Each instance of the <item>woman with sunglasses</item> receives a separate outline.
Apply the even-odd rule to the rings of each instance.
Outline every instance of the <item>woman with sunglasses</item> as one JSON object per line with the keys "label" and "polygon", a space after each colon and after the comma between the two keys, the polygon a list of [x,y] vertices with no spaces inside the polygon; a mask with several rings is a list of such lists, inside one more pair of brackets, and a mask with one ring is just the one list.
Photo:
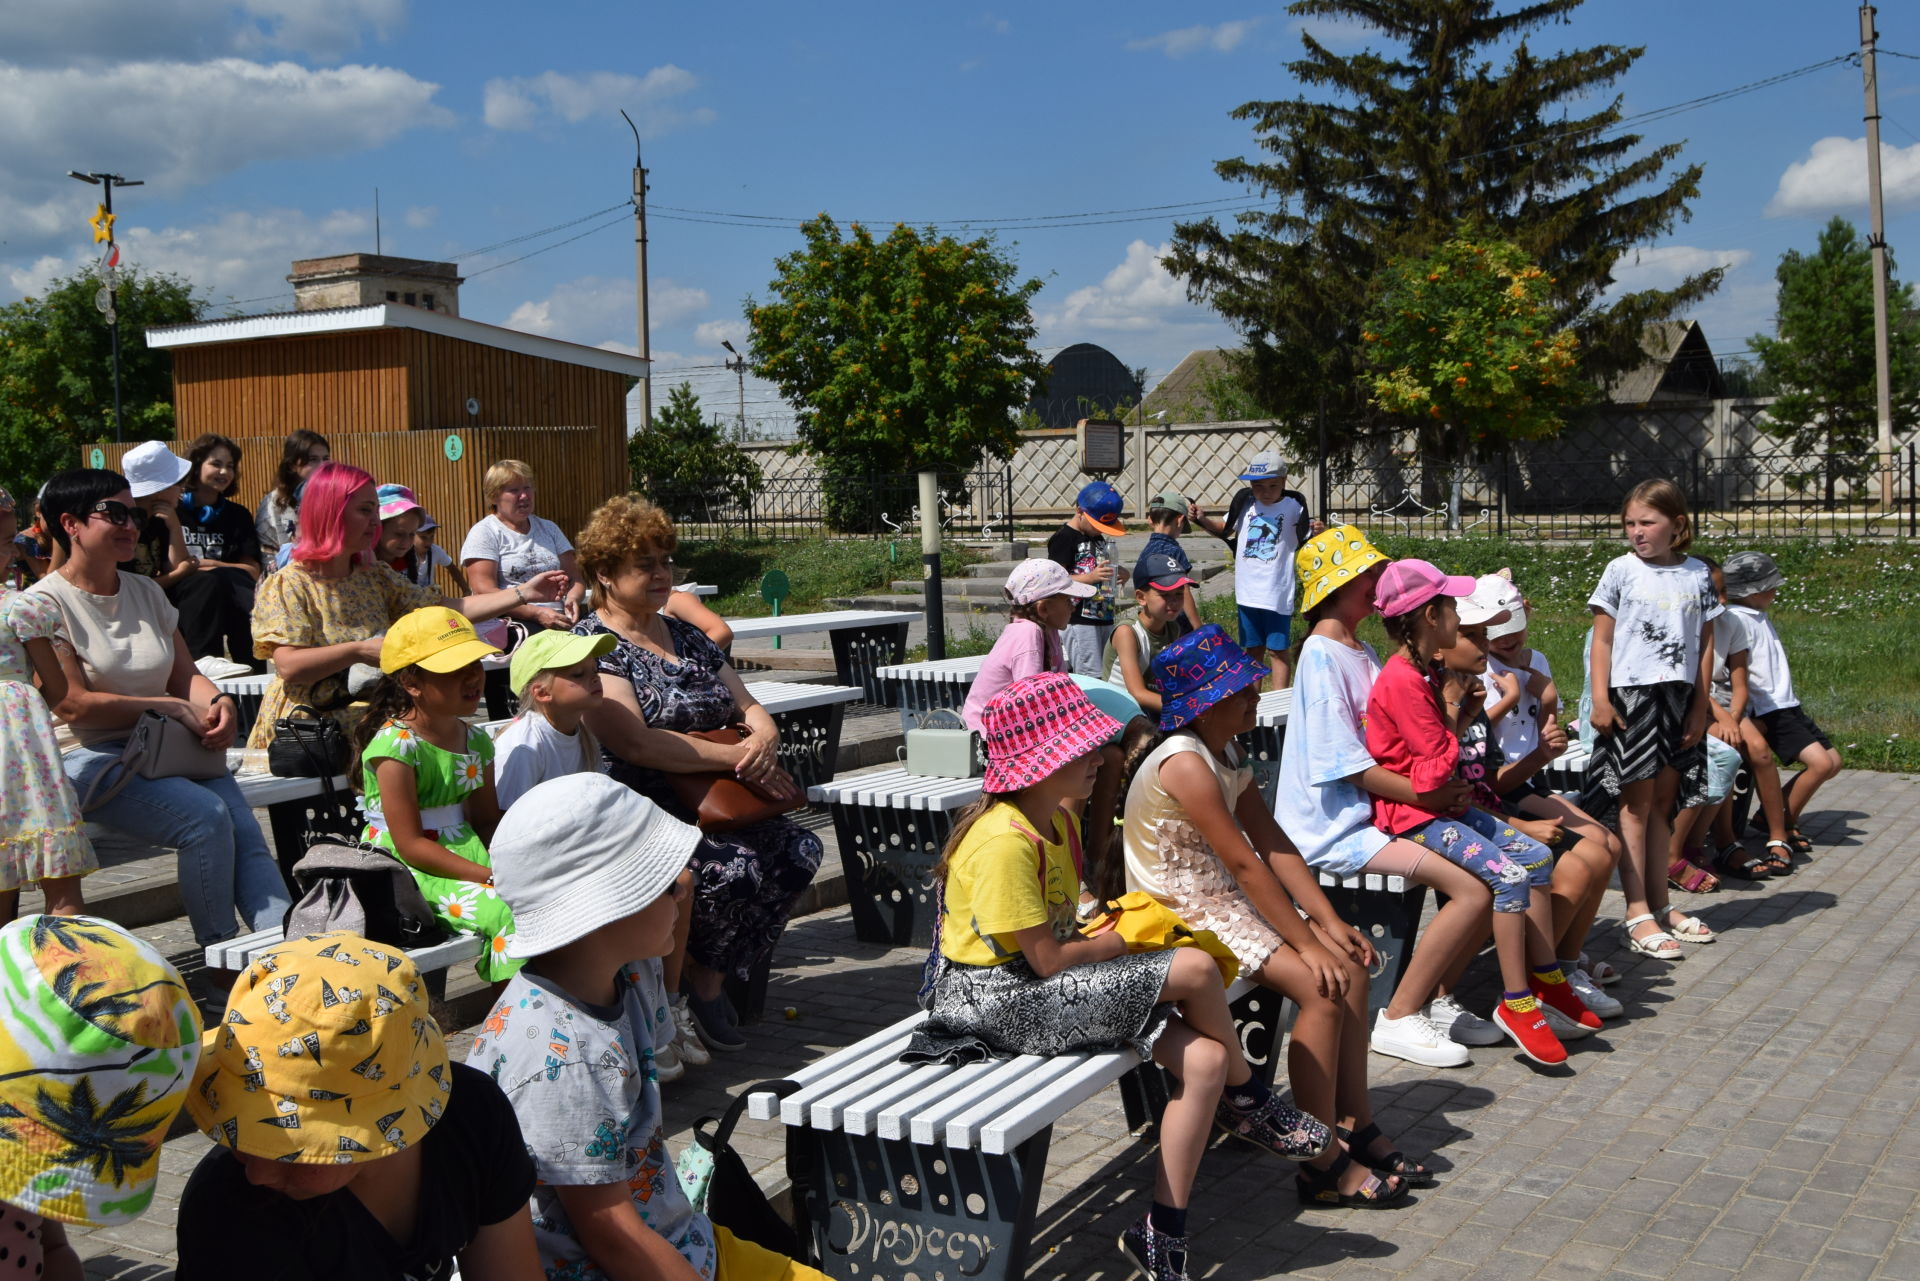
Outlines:
{"label": "woman with sunglasses", "polygon": [[[150,709],[183,724],[213,751],[232,746],[237,725],[233,700],[196,669],[179,627],[179,613],[154,580],[118,570],[139,537],[138,512],[126,478],[112,471],[80,469],[55,474],[44,488],[40,506],[48,533],[66,554],[61,566],[30,589],[51,599],[61,613],[63,637],[55,647],[69,691],[56,708],[64,770],[82,799],[120,757],[130,728]],[[129,776],[119,791],[87,812],[89,820],[178,851],[178,888],[199,945],[278,925],[290,904],[287,891],[256,819],[230,773],[207,780]]]}

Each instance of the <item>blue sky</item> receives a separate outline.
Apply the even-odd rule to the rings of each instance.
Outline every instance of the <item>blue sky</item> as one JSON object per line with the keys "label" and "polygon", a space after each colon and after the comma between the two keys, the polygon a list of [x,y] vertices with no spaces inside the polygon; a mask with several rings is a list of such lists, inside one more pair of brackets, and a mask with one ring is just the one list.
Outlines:
{"label": "blue sky", "polygon": [[[1038,3],[1024,6],[744,3],[725,5],[507,4],[494,0],[3,0],[0,28],[0,301],[31,293],[94,256],[86,224],[97,193],[62,176],[69,167],[147,179],[118,198],[122,249],[136,264],[183,273],[214,298],[253,311],[284,309],[290,259],[374,248],[373,188],[380,187],[385,252],[460,261],[464,315],[592,344],[634,347],[632,236],[617,210],[481,256],[468,252],[621,204],[634,149],[618,107],[641,123],[650,175],[653,344],[659,387],[689,378],[715,413],[737,409],[720,339],[742,339],[741,300],[766,288],[775,259],[798,243],[794,221],[824,210],[844,222],[1051,219],[999,231],[1000,245],[1046,284],[1035,305],[1043,348],[1093,340],[1158,378],[1191,349],[1231,341],[1230,332],[1156,265],[1176,215],[1101,212],[1241,198],[1211,173],[1213,160],[1248,153],[1252,134],[1228,113],[1245,100],[1290,96],[1299,25],[1279,4]],[[1700,265],[1730,264],[1726,286],[1696,313],[1717,352],[1735,352],[1772,323],[1773,270],[1783,249],[1809,246],[1833,212],[1866,222],[1860,71],[1843,65],[1645,126],[1650,143],[1680,138],[1707,173],[1692,218],[1620,268],[1623,287],[1665,283]],[[1628,112],[1650,111],[1801,67],[1857,47],[1856,4],[1844,0],[1590,0],[1569,24],[1540,31],[1536,48],[1616,41],[1648,50],[1619,88]],[[1881,59],[1889,242],[1920,265],[1920,59]],[[1882,48],[1920,55],[1920,5],[1882,5]],[[756,428],[778,427],[785,413],[772,391],[748,380],[747,417]],[[1315,32],[1340,50],[1363,46],[1366,32],[1320,25]]]}

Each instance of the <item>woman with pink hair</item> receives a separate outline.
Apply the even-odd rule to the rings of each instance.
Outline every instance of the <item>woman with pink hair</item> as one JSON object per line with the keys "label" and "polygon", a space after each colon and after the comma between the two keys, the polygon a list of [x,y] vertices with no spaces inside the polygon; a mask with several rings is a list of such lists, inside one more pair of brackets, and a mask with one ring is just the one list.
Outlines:
{"label": "woman with pink hair", "polygon": [[377,681],[382,639],[390,623],[415,609],[446,604],[472,621],[494,618],[522,604],[555,601],[568,586],[564,572],[549,572],[516,587],[450,600],[434,589],[416,586],[373,557],[381,526],[375,478],[358,468],[330,462],[317,467],[308,478],[301,504],[298,537],[288,566],[261,583],[252,616],[254,655],[271,661],[274,674],[247,746],[263,748],[271,743],[275,721],[299,704],[309,706],[351,730],[360,689]]}

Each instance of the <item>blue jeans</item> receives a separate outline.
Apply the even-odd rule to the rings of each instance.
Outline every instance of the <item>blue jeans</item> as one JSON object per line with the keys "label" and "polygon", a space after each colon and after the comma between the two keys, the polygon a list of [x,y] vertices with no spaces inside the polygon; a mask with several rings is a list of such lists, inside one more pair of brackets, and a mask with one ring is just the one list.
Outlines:
{"label": "blue jeans", "polygon": [[[116,796],[86,813],[87,820],[178,851],[177,886],[197,943],[203,946],[236,936],[235,907],[248,931],[278,927],[290,905],[289,894],[261,829],[231,774],[208,780],[131,778]],[[72,749],[62,763],[79,796],[85,797],[94,778],[118,759],[124,743],[110,742]]]}
{"label": "blue jeans", "polygon": [[1553,858],[1547,847],[1523,834],[1502,819],[1473,807],[1459,818],[1442,817],[1400,834],[1468,870],[1488,885],[1493,894],[1493,911],[1519,913],[1529,910],[1533,887],[1545,892],[1549,888]]}

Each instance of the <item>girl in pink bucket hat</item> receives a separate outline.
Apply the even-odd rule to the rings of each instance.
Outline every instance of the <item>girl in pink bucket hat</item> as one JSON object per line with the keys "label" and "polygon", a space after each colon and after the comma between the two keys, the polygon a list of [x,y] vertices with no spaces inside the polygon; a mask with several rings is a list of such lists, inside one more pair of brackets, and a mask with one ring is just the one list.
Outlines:
{"label": "girl in pink bucket hat", "polygon": [[1105,920],[1083,938],[1074,927],[1080,880],[1079,806],[1093,789],[1101,747],[1121,726],[1096,708],[1065,673],[1044,672],[1015,681],[987,706],[982,723],[988,764],[981,798],[959,814],[933,875],[941,901],[931,1013],[902,1056],[907,1062],[959,1064],[1029,1054],[1045,1056],[1124,1047],[1169,1069],[1182,1084],[1160,1122],[1158,1170],[1151,1209],[1119,1239],[1123,1255],[1151,1281],[1186,1277],[1186,1209],[1201,1155],[1215,1125],[1295,1161],[1317,1156],[1331,1141],[1326,1127],[1286,1106],[1255,1076],[1243,1056],[1215,961],[1197,947],[1133,952]]}

